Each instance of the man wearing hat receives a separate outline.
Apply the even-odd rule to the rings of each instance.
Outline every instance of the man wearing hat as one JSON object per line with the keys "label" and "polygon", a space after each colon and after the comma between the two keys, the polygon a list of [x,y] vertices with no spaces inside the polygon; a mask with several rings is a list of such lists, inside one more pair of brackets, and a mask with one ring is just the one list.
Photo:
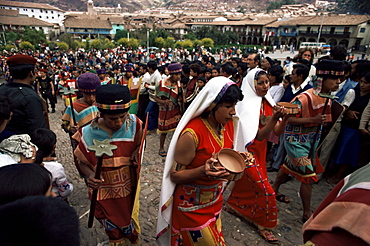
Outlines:
{"label": "man wearing hat", "polygon": [[322,173],[324,170],[316,153],[316,149],[320,141],[321,129],[323,124],[332,121],[331,116],[331,103],[330,99],[322,97],[322,94],[327,94],[338,89],[340,83],[340,79],[344,74],[344,66],[343,62],[334,60],[325,60],[317,64],[316,69],[317,78],[315,82],[315,87],[307,90],[294,98],[291,102],[300,106],[301,110],[299,117],[290,117],[284,133],[285,139],[285,147],[287,155],[281,168],[278,173],[275,181],[273,187],[277,196],[283,196],[285,202],[290,202],[280,192],[279,194],[279,188],[289,174],[293,176],[301,182],[300,193],[303,208],[302,221],[305,222],[312,214],[310,202],[313,183],[318,181],[318,174]]}
{"label": "man wearing hat", "polygon": [[35,65],[37,60],[32,57],[25,55],[13,55],[6,60],[9,67],[10,74],[12,78],[10,82],[0,87],[0,95],[7,96],[11,101],[14,107],[12,118],[5,129],[16,134],[28,134],[39,128],[47,128],[46,122],[44,117],[42,104],[41,100],[33,88],[33,86],[36,76]]}
{"label": "man wearing hat", "polygon": [[[128,112],[131,106],[130,99],[130,93],[128,87],[116,84],[108,84],[97,88],[96,95],[96,105],[100,113],[100,117],[95,119],[91,124],[82,128],[73,136],[79,143],[74,153],[80,163],[82,174],[87,178],[86,182],[89,188],[98,190],[95,218],[105,227],[111,245],[125,245],[125,237],[133,244],[138,243],[139,239],[136,225],[138,225],[138,214],[133,212],[137,209],[138,200],[135,199],[139,175],[136,167],[137,161],[137,152],[140,145],[142,134],[142,123],[136,115],[130,115]],[[117,149],[113,150],[113,157],[104,156],[102,164],[101,179],[94,179],[97,158],[93,151],[88,151],[88,147],[93,145],[93,139],[101,141],[109,139],[111,145],[117,146]]]}
{"label": "man wearing hat", "polygon": [[104,69],[99,69],[96,71],[99,77],[101,84],[101,85],[105,85],[109,83],[110,83],[110,79],[106,77],[106,70]]}
{"label": "man wearing hat", "polygon": [[95,104],[95,95],[97,87],[101,86],[99,77],[96,74],[88,72],[83,74],[78,77],[77,82],[78,87],[80,92],[82,93],[83,97],[73,102],[73,114],[71,106],[67,107],[64,114],[62,118],[62,128],[73,135],[79,127],[82,127],[90,123],[98,114],[98,110]]}
{"label": "man wearing hat", "polygon": [[[98,113],[98,109],[95,105],[96,97],[96,89],[101,85],[99,77],[96,74],[88,72],[83,74],[78,77],[77,82],[79,90],[82,93],[83,97],[73,102],[73,113],[71,106],[67,107],[62,118],[62,129],[69,134],[71,140],[72,150],[76,149],[78,142],[71,137],[75,134],[78,129],[86,125],[90,124],[93,119],[97,117]],[[79,165],[76,158],[74,158],[75,164],[80,172]]]}
{"label": "man wearing hat", "polygon": [[52,109],[51,113],[55,113],[55,106],[54,95],[55,91],[54,90],[54,86],[53,82],[49,76],[47,75],[48,71],[47,69],[40,69],[40,74],[41,76],[36,78],[36,86],[38,94],[42,94],[41,95],[44,99],[46,101],[47,107],[48,108],[47,100],[48,101],[49,100]]}
{"label": "man wearing hat", "polygon": [[129,84],[129,80],[132,79],[133,75],[134,69],[133,67],[129,65],[125,65],[123,68],[124,75],[118,80],[118,84],[124,85],[128,85]]}

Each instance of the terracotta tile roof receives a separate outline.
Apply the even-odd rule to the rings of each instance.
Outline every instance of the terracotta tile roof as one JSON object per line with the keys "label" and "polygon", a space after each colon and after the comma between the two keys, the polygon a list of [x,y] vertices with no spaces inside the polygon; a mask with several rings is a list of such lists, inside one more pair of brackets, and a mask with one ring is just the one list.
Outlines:
{"label": "terracotta tile roof", "polygon": [[18,16],[19,11],[17,10],[1,9],[0,10],[0,16]]}
{"label": "terracotta tile roof", "polygon": [[309,20],[310,19],[315,18],[312,16],[301,16],[303,17],[299,17],[288,19],[278,20],[269,24],[266,25],[266,27],[274,27],[278,28],[280,26],[296,26]]}
{"label": "terracotta tile roof", "polygon": [[93,28],[108,29],[112,29],[111,25],[109,21],[105,19],[97,19],[100,17],[92,17],[88,18],[78,17],[70,17],[66,19],[65,18],[64,24],[66,28]]}
{"label": "terracotta tile roof", "polygon": [[42,9],[50,10],[54,10],[62,12],[66,12],[58,8],[45,3],[38,3],[26,2],[10,1],[0,0],[0,5],[4,6],[15,7],[21,7]]}
{"label": "terracotta tile roof", "polygon": [[109,20],[111,24],[125,24],[126,21],[125,20],[123,17],[109,17],[108,20]]}
{"label": "terracotta tile roof", "polygon": [[324,20],[321,16],[316,16],[304,22],[300,23],[300,25],[321,25],[323,19],[323,24],[326,25],[330,25],[335,26],[339,25],[344,26],[350,26],[357,25],[370,20],[370,15],[333,15],[331,16],[324,16]]}
{"label": "terracotta tile roof", "polygon": [[54,26],[54,24],[50,23],[34,18],[35,17],[20,16],[14,17],[16,16],[1,16],[0,19],[0,24],[8,25],[21,26]]}

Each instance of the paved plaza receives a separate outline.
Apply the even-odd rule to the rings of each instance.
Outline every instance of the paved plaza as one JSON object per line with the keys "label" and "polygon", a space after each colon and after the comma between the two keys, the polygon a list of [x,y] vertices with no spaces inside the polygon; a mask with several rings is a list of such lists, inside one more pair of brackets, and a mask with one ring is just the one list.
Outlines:
{"label": "paved plaza", "polygon": [[[87,195],[87,190],[83,179],[79,177],[77,170],[74,166],[72,152],[68,135],[62,130],[60,126],[63,107],[63,102],[59,98],[57,106],[57,112],[53,114],[49,114],[51,126],[51,129],[58,135],[57,152],[58,160],[64,165],[67,175],[70,181],[74,185],[75,189],[69,199],[70,205],[76,210],[80,220],[80,227],[81,245],[86,246],[95,246],[108,240],[101,225],[95,220],[93,228],[87,228],[87,216],[86,212],[89,210],[90,202]],[[156,245],[155,238],[155,231],[162,177],[165,159],[158,155],[159,143],[159,136],[155,134],[151,134],[147,136],[148,144],[146,148],[142,168],[141,178],[140,213],[141,233],[140,237],[143,246]],[[299,194],[299,182],[294,180],[282,185],[281,192],[287,195],[291,202],[288,204],[278,202],[279,214],[279,224],[275,230],[275,234],[279,239],[281,245],[298,245],[302,243],[301,226],[302,228],[301,215],[301,204]],[[223,229],[227,244],[231,246],[254,245],[269,245],[258,234],[255,227],[227,212],[223,212],[222,217]],[[314,210],[333,187],[323,180],[313,186],[312,207]],[[270,182],[274,181],[276,173],[269,173]],[[172,134],[169,134],[166,142],[168,146]],[[228,189],[225,191],[225,198],[229,193]]]}

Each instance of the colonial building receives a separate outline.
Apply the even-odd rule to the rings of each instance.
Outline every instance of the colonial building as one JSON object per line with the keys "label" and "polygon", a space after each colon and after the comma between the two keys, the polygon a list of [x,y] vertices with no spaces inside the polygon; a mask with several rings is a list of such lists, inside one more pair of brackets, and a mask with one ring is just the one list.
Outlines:
{"label": "colonial building", "polygon": [[0,9],[0,32],[11,32],[11,31],[16,33],[23,32],[27,26],[28,28],[39,30],[43,30],[44,33],[47,39],[50,39],[51,36],[55,36],[61,33],[58,25],[54,25],[54,24],[43,21],[33,17],[29,17],[25,15],[19,15],[18,10]]}
{"label": "colonial building", "polygon": [[266,29],[268,40],[267,45],[293,44],[295,47],[299,47],[301,42],[323,42],[331,45],[332,46],[340,45],[349,48],[353,48],[357,50],[363,49],[366,45],[370,43],[370,15],[344,15],[303,16],[299,17],[286,19],[281,19],[275,22],[266,25]]}
{"label": "colonial building", "polygon": [[110,39],[112,38],[112,26],[109,20],[95,16],[82,15],[80,16],[71,16],[66,18],[64,22],[65,28],[66,33],[72,34],[74,38],[79,38],[84,39],[88,38],[93,39],[99,38],[104,36]]}
{"label": "colonial building", "polygon": [[266,38],[265,29],[265,25],[273,22],[278,19],[274,17],[248,17],[244,19],[239,21],[217,21],[215,20],[211,22],[201,22],[185,23],[190,28],[194,30],[202,26],[215,27],[222,32],[230,31],[238,33],[239,37],[239,43],[241,44],[254,45],[258,45],[263,44]]}
{"label": "colonial building", "polygon": [[42,3],[22,2],[10,1],[0,0],[0,9],[17,10],[20,15],[24,15],[38,19],[42,21],[48,22],[50,23],[57,24],[62,27],[63,25],[64,15],[65,11],[51,5]]}

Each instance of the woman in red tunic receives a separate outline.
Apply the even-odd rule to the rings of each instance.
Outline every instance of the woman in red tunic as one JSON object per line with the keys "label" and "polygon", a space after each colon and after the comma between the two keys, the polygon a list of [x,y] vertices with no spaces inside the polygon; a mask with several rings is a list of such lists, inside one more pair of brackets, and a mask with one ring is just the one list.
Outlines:
{"label": "woman in red tunic", "polygon": [[230,174],[223,168],[219,168],[217,172],[211,171],[211,162],[216,161],[212,156],[223,148],[233,148],[234,126],[233,117],[235,113],[235,103],[243,98],[242,93],[235,83],[225,77],[218,77],[209,81],[187,110],[178,127],[171,142],[164,173],[161,198],[160,211],[157,228],[158,242],[162,245],[225,245],[225,241],[222,233],[220,216],[223,199],[222,195],[224,178]]}
{"label": "woman in red tunic", "polygon": [[156,92],[155,101],[159,104],[158,127],[158,132],[160,135],[160,144],[159,155],[163,157],[167,155],[164,149],[164,145],[166,136],[168,132],[175,130],[181,118],[182,93],[182,89],[180,83],[182,68],[180,63],[169,64],[168,69],[170,76],[160,81],[159,87]]}
{"label": "woman in red tunic", "polygon": [[[272,130],[276,135],[280,135],[284,129],[287,122],[288,117],[284,117],[281,123],[278,118],[285,116],[283,108],[273,107],[275,104],[271,97],[267,92],[269,88],[269,81],[266,72],[262,70],[252,70],[247,76],[247,83],[241,87],[246,101],[242,101],[248,105],[250,111],[255,111],[253,115],[238,112],[241,122],[246,120],[255,121],[259,126],[254,130],[255,134],[247,150],[253,154],[255,159],[255,163],[246,167],[245,174],[240,180],[236,181],[231,193],[227,201],[226,210],[239,216],[257,226],[259,234],[268,242],[274,243],[279,240],[272,234],[271,230],[275,228],[277,224],[277,211],[275,194],[271,186],[268,181],[266,166],[267,137]],[[243,151],[247,142],[237,150]],[[249,128],[243,128],[238,131],[244,130],[252,131]]]}

